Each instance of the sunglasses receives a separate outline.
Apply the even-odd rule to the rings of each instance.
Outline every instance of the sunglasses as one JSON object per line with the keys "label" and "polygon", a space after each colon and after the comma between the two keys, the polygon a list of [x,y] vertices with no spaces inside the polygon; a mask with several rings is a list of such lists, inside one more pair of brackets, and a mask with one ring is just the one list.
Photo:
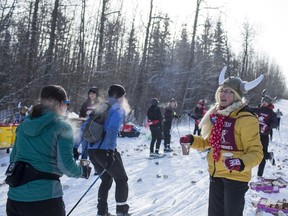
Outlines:
{"label": "sunglasses", "polygon": [[62,102],[68,106],[70,105],[71,101],[69,100],[65,100]]}
{"label": "sunglasses", "polygon": [[225,94],[234,94],[234,92],[228,89],[222,89],[218,92]]}

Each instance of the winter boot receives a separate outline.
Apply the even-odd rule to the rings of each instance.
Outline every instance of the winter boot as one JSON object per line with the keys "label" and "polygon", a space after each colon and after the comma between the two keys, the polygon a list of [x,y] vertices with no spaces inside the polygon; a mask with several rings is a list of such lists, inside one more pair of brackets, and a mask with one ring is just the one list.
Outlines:
{"label": "winter boot", "polygon": [[[174,151],[170,148],[170,144],[167,144],[166,152],[171,152]],[[165,152],[165,149],[164,150]]]}
{"label": "winter boot", "polygon": [[129,205],[125,204],[123,205],[117,205],[116,208],[116,216],[129,216],[132,214],[127,213],[129,209]]}
{"label": "winter boot", "polygon": [[155,151],[155,155],[156,153],[158,156],[159,152],[159,149],[156,149]]}
{"label": "winter boot", "polygon": [[103,214],[99,214],[99,213],[95,216],[116,216],[111,214],[107,211]]}
{"label": "winter boot", "polygon": [[269,158],[270,163],[274,166],[276,165],[274,157],[274,153],[273,152],[269,152],[270,157]]}
{"label": "winter boot", "polygon": [[127,213],[118,212],[117,211],[116,216],[131,216],[131,214]]}

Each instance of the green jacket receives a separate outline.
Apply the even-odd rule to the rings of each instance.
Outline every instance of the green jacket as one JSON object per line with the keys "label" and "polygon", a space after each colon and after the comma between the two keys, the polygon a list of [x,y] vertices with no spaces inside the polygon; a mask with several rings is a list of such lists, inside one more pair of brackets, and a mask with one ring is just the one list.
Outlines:
{"label": "green jacket", "polygon": [[[46,111],[42,116],[31,118],[29,115],[24,122],[19,125],[16,131],[16,138],[14,146],[10,156],[10,162],[23,161],[30,163],[35,169],[42,171],[56,174],[61,176],[64,174],[68,176],[77,178],[82,175],[82,168],[78,165],[76,163],[73,158],[73,134],[72,127],[65,121],[63,117],[56,114],[50,111]],[[61,181],[41,179],[42,180],[35,180],[23,185],[16,187],[9,187],[8,196],[11,199],[17,201],[22,201],[26,202],[37,201],[60,197],[63,195],[62,186],[60,182]]]}

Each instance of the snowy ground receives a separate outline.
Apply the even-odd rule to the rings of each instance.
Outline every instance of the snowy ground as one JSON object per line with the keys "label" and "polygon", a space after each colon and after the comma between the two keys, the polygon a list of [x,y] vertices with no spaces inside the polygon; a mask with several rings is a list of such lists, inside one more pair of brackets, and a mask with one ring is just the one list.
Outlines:
{"label": "snowy ground", "polygon": [[[129,194],[128,203],[133,216],[201,216],[207,215],[209,178],[207,170],[207,163],[205,159],[205,153],[201,153],[193,149],[188,156],[182,156],[178,142],[180,135],[184,135],[192,131],[195,124],[191,121],[189,125],[188,118],[183,120],[177,125],[175,122],[172,132],[172,147],[175,151],[162,159],[146,160],[149,153],[149,130],[141,127],[141,135],[137,138],[119,138],[118,145],[118,149],[122,154],[123,159],[129,179]],[[274,152],[276,160],[276,166],[272,166],[268,161],[265,166],[264,177],[271,178],[281,177],[288,181],[288,156],[287,152],[288,146],[287,140],[288,136],[288,101],[280,100],[275,105],[275,111],[279,107],[283,114],[280,131],[274,130],[273,140],[269,146],[269,150]],[[71,210],[76,203],[94,181],[97,177],[92,175],[88,180],[82,179],[74,179],[63,176],[61,180],[64,190],[64,198],[67,213]],[[282,188],[279,193],[269,194],[255,191],[250,189],[246,194],[246,201],[244,215],[249,216],[255,215],[255,209],[251,203],[260,201],[260,197],[266,197],[274,201],[288,199],[288,188]],[[83,215],[88,216],[95,216],[97,212],[97,191],[100,181],[98,181],[91,189],[71,214],[71,216]],[[8,186],[3,184],[4,178],[4,173],[7,168],[9,157],[5,150],[0,150],[0,187],[1,191],[0,196],[0,216],[4,216],[6,203]],[[114,184],[109,195],[109,209],[111,213],[115,213]],[[256,168],[253,168],[253,180],[256,181]],[[272,215],[267,212],[262,215]]]}

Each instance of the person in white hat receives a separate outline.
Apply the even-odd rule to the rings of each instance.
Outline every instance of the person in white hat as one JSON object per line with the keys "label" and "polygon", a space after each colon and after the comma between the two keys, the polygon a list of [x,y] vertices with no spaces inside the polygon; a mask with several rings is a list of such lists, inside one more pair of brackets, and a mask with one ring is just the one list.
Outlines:
{"label": "person in white hat", "polygon": [[[250,111],[243,98],[243,94],[258,85],[264,77],[262,75],[252,82],[244,82],[240,77],[230,77],[224,80],[226,69],[224,66],[219,78],[219,86],[215,94],[216,103],[204,116],[200,123],[199,127],[203,129],[201,132],[202,136],[194,136],[190,134],[180,137],[180,143],[190,143],[191,148],[202,150],[210,149],[207,155],[208,165],[208,169],[210,176],[209,203],[208,210],[208,216],[228,216],[232,215],[238,216],[243,215],[243,211],[245,202],[245,194],[248,189],[248,183],[251,179],[251,170],[260,163],[263,157],[262,146],[260,140],[258,120],[256,116]],[[230,153],[230,158],[224,157],[224,153]]]}

